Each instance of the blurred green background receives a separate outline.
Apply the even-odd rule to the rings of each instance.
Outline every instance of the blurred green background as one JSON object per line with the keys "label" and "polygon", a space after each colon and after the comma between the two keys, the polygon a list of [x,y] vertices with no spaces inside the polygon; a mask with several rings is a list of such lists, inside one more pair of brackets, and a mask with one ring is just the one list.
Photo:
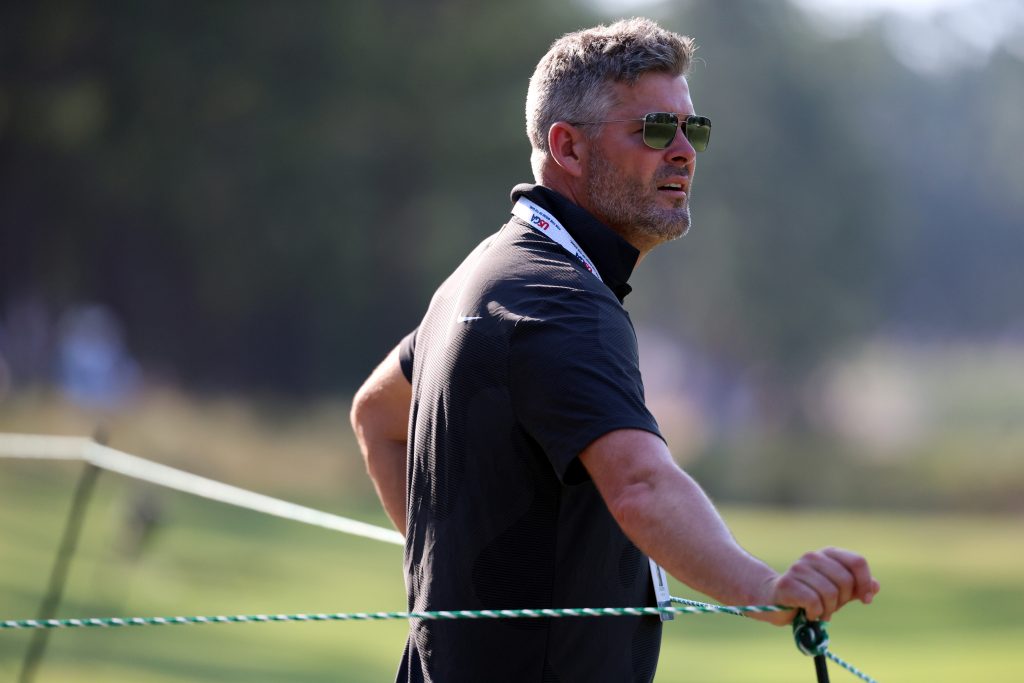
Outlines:
{"label": "blurred green background", "polygon": [[[531,178],[522,109],[529,75],[551,41],[564,32],[638,12],[695,37],[700,47],[690,80],[696,109],[714,119],[714,140],[697,165],[691,234],[644,260],[627,303],[638,330],[648,399],[677,457],[708,489],[745,545],[781,568],[810,546],[845,544],[868,554],[885,587],[876,605],[842,612],[833,628],[834,649],[882,680],[983,680],[1009,677],[1013,644],[1022,638],[1024,497],[1024,209],[1019,154],[1024,147],[1024,9],[1014,0],[945,0],[930,11],[873,11],[875,2],[735,0],[474,3],[463,0],[312,3],[102,3],[44,0],[0,7],[0,431],[87,435],[104,424],[114,447],[237,485],[383,524],[347,424],[348,401],[360,380],[418,319],[435,286],[472,246],[507,220],[509,188]],[[404,607],[399,550],[101,476],[61,616],[387,610]],[[401,652],[403,624],[190,627],[55,634],[39,681],[388,680]],[[0,619],[35,614],[77,473],[73,465],[0,461]],[[725,617],[688,617],[669,626],[658,681],[810,680],[810,668],[781,631]],[[28,637],[0,633],[0,678],[14,680]],[[145,543],[133,523],[142,509],[156,520]]]}

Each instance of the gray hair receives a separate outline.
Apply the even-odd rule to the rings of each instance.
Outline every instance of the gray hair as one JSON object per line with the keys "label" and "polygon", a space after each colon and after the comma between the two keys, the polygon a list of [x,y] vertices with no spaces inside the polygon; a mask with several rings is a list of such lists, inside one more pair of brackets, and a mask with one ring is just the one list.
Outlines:
{"label": "gray hair", "polygon": [[559,121],[576,122],[601,120],[615,103],[610,85],[614,83],[635,84],[642,75],[652,72],[682,76],[689,67],[695,47],[692,39],[664,29],[649,19],[633,18],[564,35],[555,41],[538,64],[530,82],[526,102],[526,117],[527,131],[533,150],[533,165],[536,173],[539,164],[549,152],[547,137],[551,125]]}

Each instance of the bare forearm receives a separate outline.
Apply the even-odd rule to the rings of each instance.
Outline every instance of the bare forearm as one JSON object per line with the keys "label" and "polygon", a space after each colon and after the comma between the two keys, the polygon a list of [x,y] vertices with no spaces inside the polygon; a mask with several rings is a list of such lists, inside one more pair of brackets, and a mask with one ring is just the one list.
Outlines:
{"label": "bare forearm", "polygon": [[[741,548],[700,486],[675,464],[662,440],[645,431],[618,429],[596,440],[579,456],[622,529],[634,543],[680,581],[720,601],[733,604],[778,604],[806,610],[809,619],[825,619],[853,598],[869,604],[880,588],[863,556],[836,547],[805,553],[781,575]],[[793,612],[758,615],[754,617],[779,624],[788,622]]]}
{"label": "bare forearm", "polygon": [[689,586],[726,604],[750,604],[765,601],[778,574],[763,562],[746,552],[736,541],[710,500],[695,481],[678,468],[674,468],[651,484],[637,484],[619,500],[612,510],[623,530],[640,549],[658,562],[672,575]]}

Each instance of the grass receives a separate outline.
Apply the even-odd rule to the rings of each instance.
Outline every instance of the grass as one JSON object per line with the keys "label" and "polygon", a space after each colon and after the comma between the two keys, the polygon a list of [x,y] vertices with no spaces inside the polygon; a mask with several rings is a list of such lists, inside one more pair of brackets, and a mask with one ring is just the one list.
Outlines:
{"label": "grass", "polygon": [[[134,558],[123,551],[124,516],[138,488],[115,475],[103,474],[97,487],[60,615],[160,615],[401,609],[404,605],[400,549],[173,493],[163,498],[164,523],[141,556]],[[240,627],[162,627],[52,632],[49,653],[38,681],[278,681],[377,680],[390,676],[404,639],[404,624],[394,623],[352,628],[350,624],[244,625]],[[44,463],[0,463],[0,580],[0,609],[6,617],[35,613],[63,523],[78,468]],[[29,634],[6,631],[0,639],[0,680],[12,680]]]}
{"label": "grass", "polygon": [[[311,528],[175,493],[155,491],[106,472],[98,482],[59,616],[148,616],[396,610],[404,609],[400,548]],[[726,508],[724,514],[744,546],[779,568],[807,549],[833,544],[856,548],[869,556],[884,588],[873,606],[852,605],[836,617],[831,628],[833,651],[882,681],[1011,680],[1019,667],[1017,649],[1024,638],[1024,555],[1020,551],[1021,519],[1013,517],[799,512],[754,508]],[[177,626],[51,632],[48,653],[36,681],[95,681],[153,683],[192,681],[379,681],[392,679],[404,640],[405,624],[398,622]],[[0,461],[0,618],[28,618],[36,613],[79,469],[72,464]],[[657,681],[814,681],[811,660],[797,653],[788,630],[727,616],[682,616],[667,625]],[[126,520],[133,501],[141,494],[159,495],[163,522],[137,556],[126,547]],[[0,630],[0,680],[15,680],[30,633]],[[299,501],[382,524],[385,519],[375,507],[339,505],[336,500]],[[833,665],[832,680],[856,680]],[[698,598],[677,585],[674,594]]]}
{"label": "grass", "polygon": [[[400,548],[309,527],[143,485],[106,472],[99,479],[61,608],[60,617],[191,615],[400,610],[405,607]],[[874,606],[850,605],[831,624],[833,651],[882,681],[1005,680],[1019,679],[1019,643],[1024,641],[1024,553],[1020,553],[1023,518],[1019,512],[999,515],[785,511],[764,507],[727,507],[722,512],[742,544],[780,569],[806,550],[832,544],[857,549],[869,557],[884,587]],[[243,487],[386,526],[346,425],[344,401],[299,406],[150,392],[110,415],[84,411],[43,393],[7,397],[0,412],[0,431],[86,435],[101,421],[113,434],[113,447]],[[392,680],[407,628],[398,622],[153,627],[54,631],[37,682],[332,681],[360,682]],[[41,599],[81,465],[0,460],[0,619],[34,617]],[[951,508],[959,499],[948,490],[997,501],[990,509],[1018,511],[1021,487],[1018,429],[1003,439],[980,438],[968,445],[955,440],[979,436],[958,423],[958,429],[933,440],[948,447],[923,461],[908,457],[852,477],[831,459],[815,471],[865,506],[883,489],[908,500],[923,496]],[[814,681],[811,661],[797,652],[788,631],[731,616],[681,616],[666,626],[657,682]],[[15,680],[30,633],[0,630],[0,680]],[[129,522],[137,500],[157,499],[162,521],[147,545],[134,543]],[[763,486],[785,458],[773,451],[770,468],[742,470],[742,478]],[[951,478],[946,493],[932,495],[937,472]],[[833,665],[833,681],[857,680]],[[973,509],[985,509],[984,501],[964,500]],[[700,598],[676,585],[675,595]],[[701,480],[713,481],[714,467]]]}
{"label": "grass", "polygon": [[[867,554],[884,588],[873,605],[866,607],[855,603],[836,616],[831,626],[832,651],[882,681],[1013,680],[1020,663],[1016,650],[1024,632],[1019,613],[1024,604],[1024,558],[1019,551],[1021,520],[1015,518],[837,513],[791,513],[763,510],[726,510],[731,526],[748,549],[780,568],[805,549],[831,544],[855,548]],[[662,657],[662,671],[689,665],[692,678],[668,676],[660,680],[773,681],[813,680],[810,662],[783,646],[788,634],[759,630],[760,624],[740,623],[736,625],[710,624],[686,634],[700,644],[685,658]],[[835,671],[832,680],[856,680],[844,672]],[[713,667],[727,661],[730,670],[720,675]],[[737,662],[737,652],[748,655]],[[758,662],[767,668],[758,671]]]}

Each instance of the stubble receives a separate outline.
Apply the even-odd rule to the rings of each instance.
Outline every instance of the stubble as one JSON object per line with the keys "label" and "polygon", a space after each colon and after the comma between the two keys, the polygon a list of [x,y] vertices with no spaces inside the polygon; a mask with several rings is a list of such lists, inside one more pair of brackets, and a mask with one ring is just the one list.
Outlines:
{"label": "stubble", "polygon": [[[679,238],[688,231],[691,223],[688,201],[690,197],[674,200],[670,208],[660,207],[657,187],[645,185],[637,179],[625,176],[595,149],[588,159],[588,198],[594,213],[611,227],[628,235],[634,235],[645,242],[664,242]],[[678,175],[678,168],[667,168],[662,176]]]}

